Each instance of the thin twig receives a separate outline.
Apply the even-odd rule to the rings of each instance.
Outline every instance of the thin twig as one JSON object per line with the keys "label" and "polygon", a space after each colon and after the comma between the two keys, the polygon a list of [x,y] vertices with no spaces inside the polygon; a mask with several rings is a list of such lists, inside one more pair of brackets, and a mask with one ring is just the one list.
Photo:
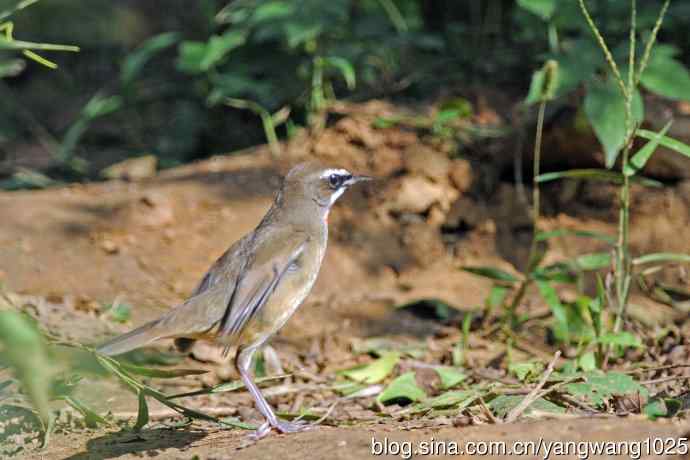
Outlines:
{"label": "thin twig", "polygon": [[625,371],[621,371],[621,373],[628,374],[638,373],[645,372],[653,372],[657,371],[674,369],[679,368],[686,368],[690,367],[690,363],[686,364],[676,364],[660,366],[652,367],[641,367]]}
{"label": "thin twig", "polygon": [[649,380],[640,382],[641,385],[650,385],[669,382],[673,381],[682,380],[690,380],[690,376],[685,375],[687,376],[673,376],[656,379]]}
{"label": "thin twig", "polygon": [[494,415],[488,407],[485,402],[482,396],[479,396],[479,402],[481,407],[489,419],[489,421],[493,424],[500,424],[501,420],[494,416]]}
{"label": "thin twig", "polygon": [[539,393],[554,370],[557,361],[561,354],[559,349],[554,355],[554,356],[536,387],[515,407],[509,412],[505,418],[505,423],[510,423],[514,421],[535,401],[540,397]]}

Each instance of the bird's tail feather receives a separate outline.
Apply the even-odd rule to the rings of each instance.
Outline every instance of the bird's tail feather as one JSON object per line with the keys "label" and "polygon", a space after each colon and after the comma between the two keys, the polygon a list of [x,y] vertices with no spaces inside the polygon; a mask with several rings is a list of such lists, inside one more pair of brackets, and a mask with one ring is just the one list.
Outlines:
{"label": "bird's tail feather", "polygon": [[146,345],[160,338],[164,335],[158,326],[161,320],[156,320],[145,324],[140,327],[122,335],[118,336],[102,345],[96,351],[105,355],[118,355]]}

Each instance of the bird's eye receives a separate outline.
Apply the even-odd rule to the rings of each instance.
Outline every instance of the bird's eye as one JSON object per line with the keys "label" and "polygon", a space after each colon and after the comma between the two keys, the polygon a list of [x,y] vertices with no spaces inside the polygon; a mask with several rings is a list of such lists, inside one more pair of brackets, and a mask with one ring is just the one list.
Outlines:
{"label": "bird's eye", "polygon": [[343,178],[341,175],[335,174],[331,174],[328,179],[330,187],[333,189],[337,189],[341,187],[343,183]]}

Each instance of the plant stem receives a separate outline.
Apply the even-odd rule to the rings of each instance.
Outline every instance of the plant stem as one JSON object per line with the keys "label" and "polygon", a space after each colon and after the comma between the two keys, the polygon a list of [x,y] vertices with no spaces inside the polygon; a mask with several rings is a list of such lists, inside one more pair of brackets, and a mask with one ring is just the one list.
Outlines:
{"label": "plant stem", "polygon": [[623,95],[627,95],[627,89],[617,65],[604,39],[596,25],[592,19],[586,6],[583,0],[579,0],[580,7],[586,20],[605,56],[606,60],[610,67],[614,75]]}
{"label": "plant stem", "polygon": [[[626,312],[631,276],[631,267],[629,253],[630,185],[629,177],[625,176],[623,182],[620,193],[620,204],[618,238],[616,253],[616,282],[617,312],[613,332],[618,333],[622,327]],[[625,145],[622,154],[621,168],[622,172],[628,163],[633,141],[635,126],[632,114],[632,101],[635,88],[635,75],[636,17],[636,0],[631,0],[631,16],[629,40],[628,84],[626,93],[624,93],[626,111],[625,115],[626,135]]]}
{"label": "plant stem", "polygon": [[528,259],[528,263],[525,276],[512,300],[507,312],[512,327],[516,326],[515,310],[524,297],[527,289],[532,281],[531,274],[538,264],[540,259],[538,256],[538,242],[537,238],[540,215],[540,187],[537,179],[540,173],[541,149],[544,119],[547,100],[543,98],[539,105],[535,138],[533,157],[532,211],[533,234]]}
{"label": "plant stem", "polygon": [[637,85],[649,61],[651,55],[651,51],[656,39],[659,30],[663,22],[663,20],[670,4],[670,0],[665,0],[653,29],[649,38],[645,46],[642,59],[641,58],[640,66],[635,79],[635,84]]}

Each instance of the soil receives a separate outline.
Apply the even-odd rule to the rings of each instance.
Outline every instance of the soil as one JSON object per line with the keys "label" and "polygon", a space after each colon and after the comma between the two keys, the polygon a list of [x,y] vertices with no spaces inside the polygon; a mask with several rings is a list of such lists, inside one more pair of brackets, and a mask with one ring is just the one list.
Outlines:
{"label": "soil", "polygon": [[[316,287],[304,305],[272,344],[286,371],[304,372],[303,386],[367,358],[351,354],[351,347],[377,337],[426,344],[437,359],[445,359],[463,312],[482,310],[492,283],[459,269],[464,266],[495,266],[516,274],[524,266],[532,229],[519,186],[504,181],[499,170],[487,166],[502,161],[469,153],[449,156],[447,145],[408,127],[371,128],[372,114],[396,113],[401,109],[376,101],[365,105],[340,107],[340,119],[318,136],[300,135],[284,146],[284,155],[276,162],[265,146],[168,170],[150,179],[72,185],[57,189],[0,193],[0,279],[17,303],[29,308],[43,326],[60,337],[92,344],[150,319],[186,297],[208,266],[234,241],[254,227],[266,211],[283,172],[297,160],[313,158],[376,176],[378,180],[343,197],[331,214],[329,248]],[[46,451],[27,446],[23,458],[99,459],[156,456],[163,458],[368,458],[373,438],[415,442],[429,439],[462,441],[475,440],[641,440],[653,436],[689,436],[689,421],[649,422],[638,416],[523,420],[510,424],[482,424],[459,416],[411,420],[375,417],[370,404],[344,403],[333,411],[331,419],[345,422],[290,436],[274,435],[257,443],[248,443],[245,431],[224,429],[205,422],[179,428],[163,407],[151,405],[158,419],[138,435],[110,428],[58,430]],[[631,243],[633,252],[690,252],[690,239],[681,238],[690,220],[690,183],[680,180],[658,190],[634,186]],[[544,230],[566,228],[615,234],[615,188],[606,184],[581,182],[544,185],[545,212],[539,226]],[[649,298],[641,289],[633,294],[631,316],[652,328],[675,327],[684,332],[676,342],[664,344],[660,363],[687,362],[687,312]],[[215,348],[199,343],[182,365],[208,369],[209,374],[162,384],[180,391],[235,378],[234,370]],[[136,399],[111,380],[92,379],[84,396],[99,410],[112,410],[116,419],[135,418]],[[258,418],[246,393],[227,393],[195,400],[195,406],[250,420]],[[550,241],[547,262],[605,249],[605,245],[588,239],[565,237]],[[286,413],[306,402],[325,411],[334,395],[287,390],[270,400]],[[479,369],[489,368],[504,354],[504,344],[473,337],[468,361]],[[655,280],[688,290],[688,275],[682,266],[672,266],[655,274]],[[554,352],[547,341],[527,339],[515,352],[547,359]],[[133,305],[132,318],[125,325],[109,320],[101,306],[115,303]],[[520,310],[536,315],[546,310],[542,302],[530,290]],[[452,307],[451,314],[441,320],[432,313],[439,301]],[[561,296],[576,295],[566,288]]]}

